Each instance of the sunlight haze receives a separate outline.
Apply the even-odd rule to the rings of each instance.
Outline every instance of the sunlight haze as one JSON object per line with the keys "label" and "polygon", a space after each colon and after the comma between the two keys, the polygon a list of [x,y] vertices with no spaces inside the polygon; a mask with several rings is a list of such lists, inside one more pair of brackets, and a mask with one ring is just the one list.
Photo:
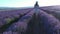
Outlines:
{"label": "sunlight haze", "polygon": [[56,5],[60,5],[60,0],[4,0],[0,0],[0,7],[31,7],[29,6],[33,7],[36,1],[38,1],[39,6],[42,6],[40,7],[45,6],[49,6]]}

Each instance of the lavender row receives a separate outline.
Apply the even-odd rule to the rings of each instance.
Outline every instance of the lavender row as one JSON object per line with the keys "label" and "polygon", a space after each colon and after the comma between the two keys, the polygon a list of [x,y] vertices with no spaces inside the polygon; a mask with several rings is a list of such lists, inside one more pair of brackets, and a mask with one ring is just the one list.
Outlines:
{"label": "lavender row", "polygon": [[[11,12],[8,11],[8,12],[7,12],[4,14],[4,13],[0,14],[0,15],[2,15],[2,16],[0,16],[0,28],[3,25],[9,23],[11,20],[14,20],[15,18],[21,18],[18,16],[23,15],[28,12],[29,10],[31,10],[31,9],[28,9],[28,10],[26,9],[25,10],[21,10],[21,11],[11,11]],[[2,15],[3,14],[3,15]]]}
{"label": "lavender row", "polygon": [[[60,25],[60,21],[53,16],[41,10],[40,11],[40,17],[42,22],[44,26],[45,33],[50,34],[54,34],[52,33],[56,34],[58,33],[60,33],[56,31],[60,29],[59,27]],[[57,33],[56,33],[56,32],[57,32]]]}
{"label": "lavender row", "polygon": [[55,8],[56,9],[48,8],[47,9],[45,8],[41,9],[43,10],[49,14],[51,14],[60,20],[60,10],[59,10]]}
{"label": "lavender row", "polygon": [[20,9],[22,10],[17,10],[5,11],[1,11],[0,14],[1,17],[5,17],[14,15],[18,14],[18,15],[22,14],[22,15],[32,9],[22,9],[24,10]]}
{"label": "lavender row", "polygon": [[31,12],[24,16],[17,22],[13,24],[8,28],[7,29],[6,31],[17,31],[21,33],[21,32],[25,32],[26,31],[28,22],[30,21],[34,12],[32,10]]}

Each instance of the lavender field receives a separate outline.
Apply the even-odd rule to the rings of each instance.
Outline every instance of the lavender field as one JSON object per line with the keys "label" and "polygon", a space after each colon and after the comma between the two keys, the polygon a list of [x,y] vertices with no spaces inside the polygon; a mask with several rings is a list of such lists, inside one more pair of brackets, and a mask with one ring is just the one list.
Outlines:
{"label": "lavender field", "polygon": [[43,10],[49,14],[51,14],[60,20],[60,5],[56,5],[58,6],[53,6],[41,7],[42,11]]}
{"label": "lavender field", "polygon": [[60,6],[55,6],[41,7],[37,6],[33,8],[22,9],[18,9],[8,10],[1,10],[0,13],[0,34],[60,34],[60,7],[59,9]]}

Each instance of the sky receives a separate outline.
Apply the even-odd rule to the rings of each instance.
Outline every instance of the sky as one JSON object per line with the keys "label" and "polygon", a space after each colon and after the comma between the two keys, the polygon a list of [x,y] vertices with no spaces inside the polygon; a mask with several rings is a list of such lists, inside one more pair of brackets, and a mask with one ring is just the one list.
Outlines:
{"label": "sky", "polygon": [[0,7],[33,7],[36,1],[38,1],[39,6],[43,7],[44,6],[49,6],[56,5],[60,5],[60,0],[0,0]]}

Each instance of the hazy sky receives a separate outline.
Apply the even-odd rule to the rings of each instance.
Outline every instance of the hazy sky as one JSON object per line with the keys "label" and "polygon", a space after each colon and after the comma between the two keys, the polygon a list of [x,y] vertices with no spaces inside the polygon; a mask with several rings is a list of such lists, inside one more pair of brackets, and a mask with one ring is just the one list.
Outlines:
{"label": "hazy sky", "polygon": [[34,6],[35,2],[38,1],[40,7],[41,6],[45,6],[56,5],[60,5],[60,0],[0,0],[0,7],[25,7]]}

